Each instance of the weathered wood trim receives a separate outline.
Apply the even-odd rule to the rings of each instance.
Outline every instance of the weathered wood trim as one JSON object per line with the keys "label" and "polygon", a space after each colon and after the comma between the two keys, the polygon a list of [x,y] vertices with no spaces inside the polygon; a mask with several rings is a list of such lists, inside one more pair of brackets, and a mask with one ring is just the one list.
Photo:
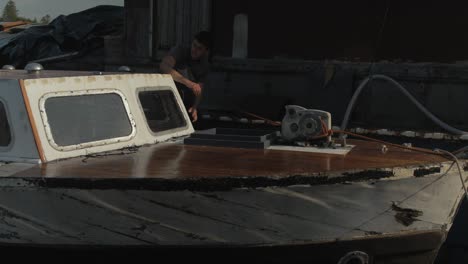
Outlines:
{"label": "weathered wood trim", "polygon": [[36,124],[36,122],[33,115],[30,103],[27,92],[25,88],[24,80],[19,80],[19,82],[21,89],[28,116],[31,126],[38,153],[39,153],[40,158],[42,163],[45,163],[46,161],[42,144],[41,140],[39,136]]}

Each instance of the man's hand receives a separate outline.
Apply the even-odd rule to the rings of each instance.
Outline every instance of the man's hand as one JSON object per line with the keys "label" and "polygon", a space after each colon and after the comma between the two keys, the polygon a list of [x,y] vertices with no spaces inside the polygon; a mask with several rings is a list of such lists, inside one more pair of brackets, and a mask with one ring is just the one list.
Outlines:
{"label": "man's hand", "polygon": [[197,109],[196,109],[192,107],[191,107],[188,112],[191,114],[192,119],[192,123],[193,123],[197,122],[198,118],[198,116]]}
{"label": "man's hand", "polygon": [[199,97],[201,95],[202,91],[202,87],[201,85],[197,83],[193,83],[189,88],[191,89],[196,97]]}

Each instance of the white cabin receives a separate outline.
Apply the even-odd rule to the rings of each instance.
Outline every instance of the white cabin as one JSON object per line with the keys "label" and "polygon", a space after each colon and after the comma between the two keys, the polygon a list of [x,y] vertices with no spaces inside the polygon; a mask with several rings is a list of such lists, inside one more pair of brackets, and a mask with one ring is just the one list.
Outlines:
{"label": "white cabin", "polygon": [[150,74],[111,74],[96,72],[31,71],[15,70],[1,70],[0,78],[0,161],[8,161],[40,163],[114,150],[151,144],[191,134],[194,130],[173,80],[170,75]]}

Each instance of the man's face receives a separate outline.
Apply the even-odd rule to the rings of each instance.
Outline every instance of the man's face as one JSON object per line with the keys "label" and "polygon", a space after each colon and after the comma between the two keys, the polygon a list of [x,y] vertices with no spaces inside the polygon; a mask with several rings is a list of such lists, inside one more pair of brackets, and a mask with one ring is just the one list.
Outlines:
{"label": "man's face", "polygon": [[198,60],[208,53],[208,49],[202,44],[197,40],[193,40],[191,48],[191,56],[193,60]]}

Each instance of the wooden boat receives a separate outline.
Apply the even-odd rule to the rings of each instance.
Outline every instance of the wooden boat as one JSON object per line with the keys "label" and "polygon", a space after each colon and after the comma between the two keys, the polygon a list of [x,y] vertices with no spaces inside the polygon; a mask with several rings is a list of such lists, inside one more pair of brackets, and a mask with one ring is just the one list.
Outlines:
{"label": "wooden boat", "polygon": [[389,146],[383,151],[382,144],[360,140],[349,140],[354,147],[347,155],[341,155],[285,150],[185,145],[182,139],[195,132],[170,75],[43,71],[33,68],[28,70],[4,70],[0,72],[1,139],[0,158],[4,163],[0,168],[0,243],[5,247],[24,247],[42,252],[47,249],[64,250],[151,250],[176,250],[170,259],[182,258],[184,250],[191,250],[188,259],[205,258],[214,249],[231,261],[253,260],[277,263],[433,263],[450,229],[463,196],[462,182],[452,162],[440,156]]}

